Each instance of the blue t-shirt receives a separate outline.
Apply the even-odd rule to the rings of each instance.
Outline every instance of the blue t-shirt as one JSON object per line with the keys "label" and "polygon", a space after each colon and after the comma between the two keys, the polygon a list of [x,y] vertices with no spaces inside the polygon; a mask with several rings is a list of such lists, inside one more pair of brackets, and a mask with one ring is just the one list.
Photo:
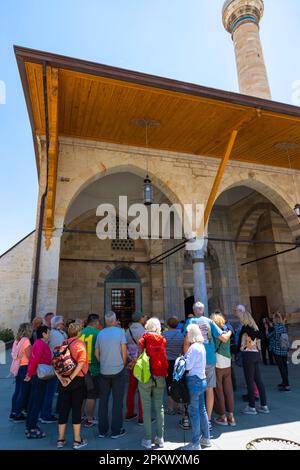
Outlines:
{"label": "blue t-shirt", "polygon": [[126,344],[127,343],[124,331],[120,328],[112,326],[113,327],[107,327],[100,331],[97,337],[95,348],[100,350],[100,373],[104,375],[114,375],[119,373],[124,369],[124,365],[121,352],[121,345]]}
{"label": "blue t-shirt", "polygon": [[183,332],[185,336],[186,334],[187,326],[191,324],[197,324],[200,329],[204,339],[204,344],[206,351],[206,366],[216,366],[216,352],[214,339],[218,338],[223,332],[212,320],[206,317],[202,316],[203,317],[193,317],[188,319],[186,323]]}

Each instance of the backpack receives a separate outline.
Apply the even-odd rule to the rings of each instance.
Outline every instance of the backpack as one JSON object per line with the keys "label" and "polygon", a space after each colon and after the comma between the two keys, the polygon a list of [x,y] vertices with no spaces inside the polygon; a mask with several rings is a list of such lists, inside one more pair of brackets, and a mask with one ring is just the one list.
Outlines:
{"label": "backpack", "polygon": [[151,378],[150,358],[146,350],[146,341],[144,338],[145,345],[144,349],[138,358],[133,370],[133,374],[136,379],[140,382],[145,384],[148,383]]}
{"label": "backpack", "polygon": [[284,351],[289,351],[290,347],[290,345],[288,333],[285,332],[280,335],[280,341],[279,339],[280,345],[280,349]]}
{"label": "backpack", "polygon": [[187,405],[190,401],[189,394],[185,381],[186,367],[186,359],[182,356],[177,358],[175,362],[173,376],[173,380],[169,390],[171,398],[173,399],[175,403]]}
{"label": "backpack", "polygon": [[70,376],[77,366],[77,363],[73,359],[71,354],[70,345],[74,340],[68,344],[66,340],[61,345],[54,348],[52,362],[53,367],[56,373],[63,377],[67,377]]}

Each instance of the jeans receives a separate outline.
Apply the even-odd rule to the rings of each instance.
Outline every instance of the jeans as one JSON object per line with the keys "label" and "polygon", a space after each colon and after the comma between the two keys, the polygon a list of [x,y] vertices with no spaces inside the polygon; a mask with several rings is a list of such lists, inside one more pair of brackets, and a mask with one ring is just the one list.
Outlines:
{"label": "jeans", "polygon": [[31,385],[30,395],[29,400],[28,411],[26,423],[26,429],[31,430],[37,428],[38,419],[40,414],[43,403],[45,397],[47,381],[39,379],[37,376],[33,376],[30,381]]}
{"label": "jeans", "polygon": [[46,387],[45,397],[43,403],[41,413],[41,418],[45,420],[46,420],[52,417],[52,409],[55,392],[57,391],[58,385],[58,381],[57,377],[53,377],[52,379],[47,380]]}
{"label": "jeans", "polygon": [[255,408],[255,383],[258,389],[261,403],[262,406],[266,406],[267,404],[265,387],[261,377],[259,365],[260,359],[260,352],[252,352],[246,351],[242,352],[242,356],[244,373],[248,391],[249,405],[250,407]]}
{"label": "jeans", "polygon": [[25,403],[30,390],[30,382],[23,382],[27,372],[27,365],[19,367],[18,373],[15,379],[15,390],[12,399],[12,403],[11,414],[19,416],[24,408]]}
{"label": "jeans", "polygon": [[206,379],[201,379],[197,376],[194,375],[192,376],[187,375],[186,378],[186,384],[189,391],[190,399],[190,403],[188,407],[188,410],[192,428],[192,443],[195,445],[199,445],[201,437],[209,439],[210,435],[209,432],[209,428],[208,417],[205,404],[205,391],[207,387]]}
{"label": "jeans", "polygon": [[115,375],[104,375],[100,374],[99,379],[99,389],[100,393],[99,408],[99,433],[104,435],[108,433],[109,429],[108,408],[110,395],[112,392],[113,400],[111,430],[113,435],[118,435],[123,428],[123,403],[125,392],[125,385],[126,381],[125,368],[121,372]]}
{"label": "jeans", "polygon": [[[126,411],[126,415],[127,417],[131,417],[134,413],[134,404],[136,391],[138,387],[138,380],[134,377],[133,372],[133,370],[129,370],[129,382],[127,394],[126,406],[127,410]],[[143,419],[142,405],[141,403],[140,394],[138,391],[138,414],[140,419]]]}
{"label": "jeans", "polygon": [[274,355],[275,361],[279,369],[282,380],[282,384],[287,387],[288,386],[289,386],[288,364],[287,363],[288,356],[286,355],[284,356]]}
{"label": "jeans", "polygon": [[142,404],[144,421],[145,437],[146,440],[151,440],[152,438],[151,410],[152,406],[152,402],[151,398],[153,398],[156,417],[157,431],[157,435],[160,439],[164,437],[164,411],[163,402],[165,386],[165,377],[156,377],[155,382],[152,378],[148,383],[144,384],[139,381],[139,390],[141,398]]}

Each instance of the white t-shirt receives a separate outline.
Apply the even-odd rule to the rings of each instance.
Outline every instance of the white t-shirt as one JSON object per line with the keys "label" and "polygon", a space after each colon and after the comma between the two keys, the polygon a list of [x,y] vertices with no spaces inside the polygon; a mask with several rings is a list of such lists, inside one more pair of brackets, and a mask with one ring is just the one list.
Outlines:
{"label": "white t-shirt", "polygon": [[216,360],[217,358],[216,368],[221,368],[219,369],[227,368],[231,367],[231,358],[229,358],[218,353],[216,353]]}
{"label": "white t-shirt", "polygon": [[188,372],[188,376],[198,376],[202,380],[206,378],[205,370],[206,366],[206,353],[205,346],[201,343],[196,342],[192,344],[185,355],[186,365],[186,369],[189,373]]}

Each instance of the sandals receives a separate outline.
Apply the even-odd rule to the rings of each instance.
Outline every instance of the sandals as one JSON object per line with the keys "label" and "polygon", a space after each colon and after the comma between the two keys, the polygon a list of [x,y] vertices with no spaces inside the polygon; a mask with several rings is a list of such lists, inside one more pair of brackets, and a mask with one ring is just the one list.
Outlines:
{"label": "sandals", "polygon": [[46,437],[46,434],[39,429],[35,429],[35,430],[28,431],[26,434],[26,437],[29,439],[41,439]]}
{"label": "sandals", "polygon": [[57,448],[59,449],[63,448],[66,444],[66,439],[60,439],[58,440],[57,441]]}

